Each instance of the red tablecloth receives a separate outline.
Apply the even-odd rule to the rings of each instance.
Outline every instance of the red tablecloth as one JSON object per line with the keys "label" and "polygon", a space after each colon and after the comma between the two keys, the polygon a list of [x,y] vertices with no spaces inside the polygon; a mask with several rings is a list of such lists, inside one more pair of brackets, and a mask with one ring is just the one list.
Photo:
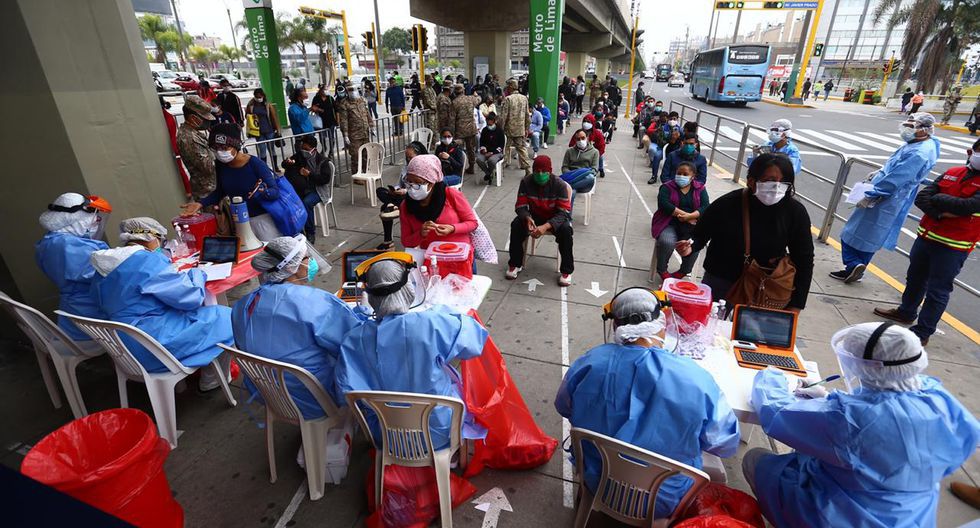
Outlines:
{"label": "red tablecloth", "polygon": [[[217,296],[236,286],[240,285],[257,276],[261,273],[251,266],[251,259],[262,250],[262,248],[254,250],[240,253],[239,262],[233,265],[231,275],[225,279],[206,282],[206,290],[213,295]],[[179,267],[181,271],[191,268],[196,265],[196,261]]]}

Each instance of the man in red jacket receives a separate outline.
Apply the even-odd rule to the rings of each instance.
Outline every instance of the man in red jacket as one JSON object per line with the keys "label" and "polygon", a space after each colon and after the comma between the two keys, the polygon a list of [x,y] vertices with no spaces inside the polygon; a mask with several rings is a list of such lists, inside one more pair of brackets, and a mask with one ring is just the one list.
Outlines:
{"label": "man in red jacket", "polygon": [[[968,161],[966,166],[949,169],[939,178],[919,191],[914,203],[924,214],[918,228],[918,236],[911,250],[905,290],[899,308],[874,308],[874,314],[905,324],[917,323],[909,329],[926,345],[946,307],[956,278],[968,256],[980,239],[980,139],[967,151]],[[917,317],[916,312],[924,297],[925,301]]]}
{"label": "man in red jacket", "polygon": [[509,280],[514,280],[522,270],[524,259],[524,244],[529,236],[536,239],[547,234],[554,234],[558,245],[560,257],[560,275],[558,281],[559,286],[566,287],[570,285],[574,269],[573,246],[573,234],[571,222],[571,187],[560,178],[552,174],[552,165],[549,157],[542,155],[534,159],[532,174],[521,179],[515,208],[517,215],[511,225],[508,270],[504,277]]}

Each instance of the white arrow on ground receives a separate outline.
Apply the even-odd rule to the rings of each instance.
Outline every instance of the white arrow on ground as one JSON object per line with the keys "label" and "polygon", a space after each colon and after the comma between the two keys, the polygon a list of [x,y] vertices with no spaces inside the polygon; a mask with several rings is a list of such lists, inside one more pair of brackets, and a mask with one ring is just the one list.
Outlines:
{"label": "white arrow on ground", "polygon": [[526,281],[523,281],[523,283],[528,285],[528,290],[529,292],[533,292],[535,291],[537,286],[542,285],[544,284],[535,278],[531,279]]}
{"label": "white arrow on ground", "polygon": [[495,487],[471,502],[476,505],[475,508],[486,513],[485,514],[481,528],[496,528],[500,512],[503,511],[513,512],[511,505],[503,492],[500,488]]}
{"label": "white arrow on ground", "polygon": [[592,280],[590,289],[584,289],[589,293],[598,298],[609,292],[599,288],[599,283]]}

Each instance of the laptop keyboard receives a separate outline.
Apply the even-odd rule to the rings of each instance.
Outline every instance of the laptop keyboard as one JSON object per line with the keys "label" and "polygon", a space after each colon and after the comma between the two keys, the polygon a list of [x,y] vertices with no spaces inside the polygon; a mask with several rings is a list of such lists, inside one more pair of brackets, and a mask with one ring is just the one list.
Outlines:
{"label": "laptop keyboard", "polygon": [[798,369],[796,362],[792,357],[748,351],[742,350],[741,355],[743,361],[756,364],[767,365],[778,367],[794,369]]}

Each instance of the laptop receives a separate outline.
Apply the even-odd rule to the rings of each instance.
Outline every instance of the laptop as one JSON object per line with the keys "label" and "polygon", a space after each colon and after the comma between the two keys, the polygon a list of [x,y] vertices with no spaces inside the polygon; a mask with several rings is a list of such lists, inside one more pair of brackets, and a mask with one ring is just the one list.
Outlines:
{"label": "laptop", "polygon": [[356,268],[362,263],[369,259],[381,254],[390,250],[355,250],[343,253],[342,258],[342,267],[341,288],[337,293],[338,297],[347,302],[356,302],[360,299],[361,289],[358,285],[357,278],[355,272]]}
{"label": "laptop", "polygon": [[760,370],[772,366],[801,377],[807,377],[807,372],[794,350],[795,344],[798,314],[792,311],[776,310],[737,304],[734,311],[732,330],[732,339],[736,360],[740,366]]}

